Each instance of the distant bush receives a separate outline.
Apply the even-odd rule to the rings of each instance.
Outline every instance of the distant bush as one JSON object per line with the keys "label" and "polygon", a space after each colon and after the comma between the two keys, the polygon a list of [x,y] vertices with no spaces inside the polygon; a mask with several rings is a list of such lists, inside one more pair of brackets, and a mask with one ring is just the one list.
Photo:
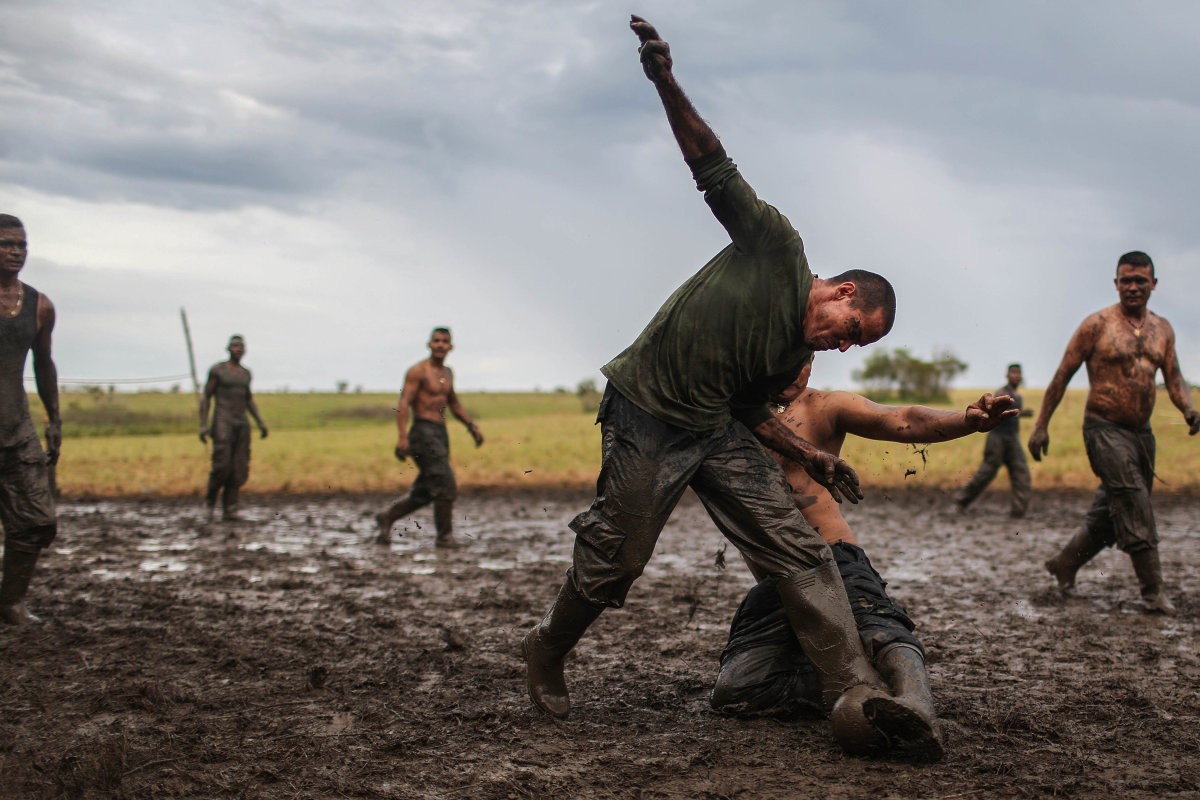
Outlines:
{"label": "distant bush", "polygon": [[897,348],[891,351],[883,350],[874,351],[866,360],[863,369],[854,371],[851,376],[863,385],[865,396],[880,402],[932,403],[949,401],[950,382],[958,375],[965,371],[968,365],[948,350],[936,351],[928,362],[914,356],[906,348]]}

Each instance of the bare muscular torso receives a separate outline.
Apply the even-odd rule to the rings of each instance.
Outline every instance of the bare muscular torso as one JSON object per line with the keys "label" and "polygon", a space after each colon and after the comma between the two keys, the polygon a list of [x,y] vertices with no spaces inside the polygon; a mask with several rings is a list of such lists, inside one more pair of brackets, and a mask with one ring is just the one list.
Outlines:
{"label": "bare muscular torso", "polygon": [[1081,325],[1079,331],[1080,356],[1086,365],[1089,382],[1089,389],[1085,414],[1132,427],[1141,427],[1149,421],[1156,402],[1156,373],[1165,368],[1173,353],[1174,332],[1168,321],[1147,310],[1140,326],[1136,326],[1123,312],[1119,303],[1090,315]]}
{"label": "bare muscular torso", "polygon": [[[827,489],[811,478],[801,465],[769,450],[782,467],[792,490],[792,497],[811,526],[830,544],[840,541],[857,544],[855,535],[841,514],[839,505]],[[781,414],[781,419],[798,434],[820,449],[838,456],[846,436],[837,429],[837,402],[840,393],[808,390],[790,403]]]}
{"label": "bare muscular torso", "polygon": [[411,396],[402,399],[410,404],[414,418],[445,425],[446,410],[454,393],[452,370],[443,364],[435,363],[433,359],[426,359],[411,367],[406,377],[406,393],[412,392]]}

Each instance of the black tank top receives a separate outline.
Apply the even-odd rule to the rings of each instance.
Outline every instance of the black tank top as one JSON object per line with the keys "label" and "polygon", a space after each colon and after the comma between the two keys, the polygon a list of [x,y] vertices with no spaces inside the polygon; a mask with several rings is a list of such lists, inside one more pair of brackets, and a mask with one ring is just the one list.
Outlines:
{"label": "black tank top", "polygon": [[0,447],[10,447],[21,443],[31,436],[37,436],[30,416],[28,399],[23,380],[27,355],[34,343],[37,332],[37,319],[38,291],[27,285],[23,285],[22,308],[16,317],[0,316]]}

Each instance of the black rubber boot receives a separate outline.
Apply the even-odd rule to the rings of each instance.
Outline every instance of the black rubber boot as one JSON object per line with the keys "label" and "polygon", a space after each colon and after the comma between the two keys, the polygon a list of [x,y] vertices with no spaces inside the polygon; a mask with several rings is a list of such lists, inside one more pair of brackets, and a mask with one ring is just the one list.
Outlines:
{"label": "black rubber boot", "polygon": [[418,509],[422,505],[412,500],[411,495],[406,495],[394,503],[384,511],[376,514],[375,519],[378,528],[378,532],[375,541],[379,544],[389,544],[391,528],[397,520]]}
{"label": "black rubber boot", "polygon": [[40,549],[18,549],[6,543],[3,565],[3,576],[0,582],[0,622],[13,625],[22,625],[40,622],[39,618],[30,613],[25,607],[24,600],[40,554]]}
{"label": "black rubber boot", "polygon": [[830,724],[835,738],[845,752],[856,755],[879,755],[906,742],[933,737],[933,731],[915,712],[889,694],[881,677],[865,656],[841,577],[835,564],[831,562],[799,574],[779,579],[778,586],[785,610],[802,648],[821,677],[824,703],[830,709]]}
{"label": "black rubber boot", "polygon": [[[906,724],[910,733],[894,743],[895,747],[915,759],[927,762],[940,760],[944,754],[941,731],[937,719],[924,658],[917,649],[907,644],[894,644],[886,649],[876,658],[876,665],[892,691],[895,701],[916,716],[915,720],[897,720],[887,723],[875,722],[880,727],[885,727],[893,731]],[[873,701],[867,701],[865,712],[869,719],[876,714],[895,714],[892,706],[874,708]]]}
{"label": "black rubber boot", "polygon": [[1176,609],[1164,593],[1160,558],[1157,547],[1142,550],[1129,554],[1137,577],[1139,581],[1142,601],[1142,610],[1146,613],[1173,615]]}
{"label": "black rubber boot", "polygon": [[588,603],[574,591],[569,582],[565,582],[545,618],[524,637],[522,644],[527,667],[527,686],[530,697],[535,706],[545,713],[558,718],[566,718],[570,710],[570,700],[563,673],[564,660],[586,630],[598,617],[603,610]]}
{"label": "black rubber boot", "polygon": [[433,507],[436,535],[435,545],[439,548],[454,549],[465,547],[468,543],[453,533],[453,500],[434,500]]}
{"label": "black rubber boot", "polygon": [[236,521],[240,519],[239,512],[239,505],[240,487],[233,485],[226,485],[222,496],[223,520],[230,521]]}
{"label": "black rubber boot", "polygon": [[1108,543],[1098,540],[1085,528],[1080,528],[1057,555],[1045,562],[1044,566],[1056,579],[1060,592],[1065,596],[1073,596],[1077,571],[1106,547]]}

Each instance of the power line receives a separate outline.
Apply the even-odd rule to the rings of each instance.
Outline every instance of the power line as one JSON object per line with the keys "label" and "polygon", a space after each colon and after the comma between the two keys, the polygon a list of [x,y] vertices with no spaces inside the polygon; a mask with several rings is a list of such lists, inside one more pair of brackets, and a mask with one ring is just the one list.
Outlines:
{"label": "power line", "polygon": [[[163,383],[179,381],[190,378],[189,374],[143,378],[58,378],[57,383],[61,385],[95,385],[128,384]],[[24,377],[25,382],[35,382],[35,377]]]}

